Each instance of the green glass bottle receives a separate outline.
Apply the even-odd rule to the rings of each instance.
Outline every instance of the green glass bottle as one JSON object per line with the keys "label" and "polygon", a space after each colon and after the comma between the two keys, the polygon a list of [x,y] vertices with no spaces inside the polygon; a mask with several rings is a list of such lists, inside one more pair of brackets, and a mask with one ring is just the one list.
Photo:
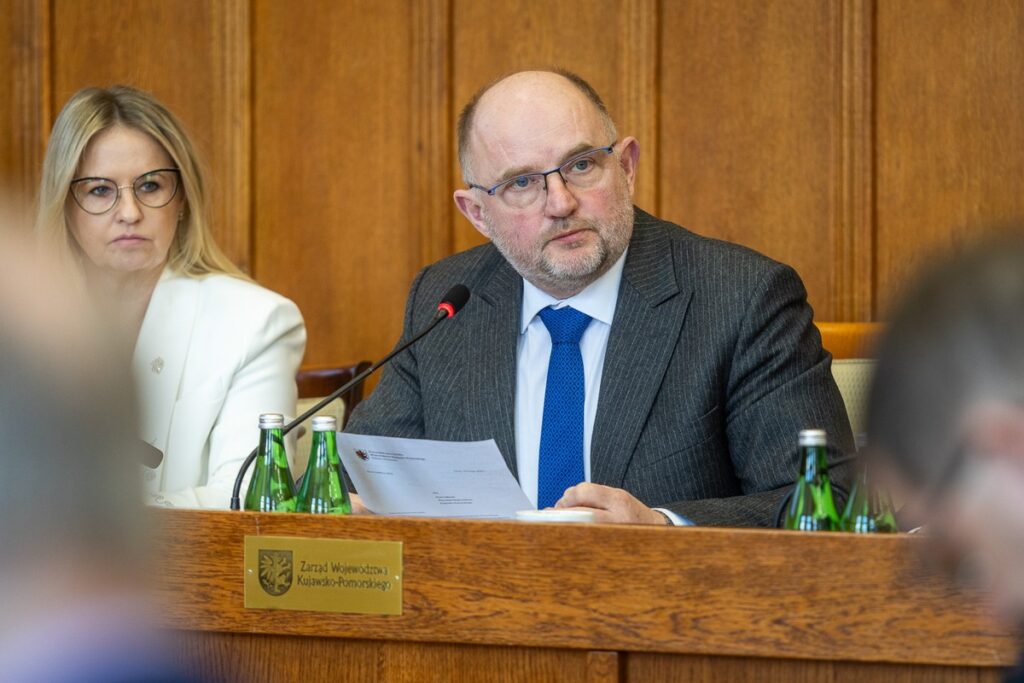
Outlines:
{"label": "green glass bottle", "polygon": [[313,439],[308,464],[297,499],[296,511],[318,514],[351,514],[351,503],[341,470],[340,459],[336,444],[337,421],[335,417],[327,416],[317,416],[312,419]]}
{"label": "green glass bottle", "polygon": [[873,491],[874,500],[873,509],[877,532],[880,533],[896,533],[899,531],[895,516],[895,512],[891,497],[885,489],[876,486]]}
{"label": "green glass bottle", "polygon": [[847,504],[843,512],[842,525],[843,530],[854,533],[877,533],[877,525],[871,509],[871,497],[866,474],[866,469],[861,467],[851,489]]}
{"label": "green glass bottle", "polygon": [[784,528],[796,530],[815,531],[832,531],[840,528],[840,520],[834,501],[827,468],[826,432],[820,429],[802,430],[799,434],[799,440],[801,463],[801,471],[785,516]]}
{"label": "green glass bottle", "polygon": [[269,413],[259,415],[259,425],[261,432],[258,453],[253,474],[245,498],[244,509],[266,512],[293,512],[295,508],[295,485],[288,465],[283,434],[284,420],[282,414]]}
{"label": "green glass bottle", "polygon": [[854,533],[895,533],[897,529],[892,504],[888,494],[871,483],[865,467],[861,467],[855,480],[842,518],[842,530]]}

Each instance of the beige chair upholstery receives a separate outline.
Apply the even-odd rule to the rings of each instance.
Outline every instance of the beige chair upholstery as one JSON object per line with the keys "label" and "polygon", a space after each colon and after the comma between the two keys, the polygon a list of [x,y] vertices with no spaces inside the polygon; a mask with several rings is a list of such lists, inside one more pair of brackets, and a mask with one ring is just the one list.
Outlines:
{"label": "beige chair upholstery", "polygon": [[865,413],[870,385],[875,364],[875,360],[859,358],[860,359],[838,359],[832,361],[832,373],[843,399],[858,449],[864,446],[866,439],[866,417]]}
{"label": "beige chair upholstery", "polygon": [[[296,444],[296,448],[293,459],[295,470],[295,475],[298,476],[305,472],[312,444],[312,429],[308,421],[294,431],[299,435]],[[320,411],[316,415],[336,416],[339,427],[345,424],[346,406],[344,400],[339,398]],[[312,397],[310,398],[300,398],[297,403],[297,414],[301,414],[315,405],[322,397]]]}
{"label": "beige chair upholstery", "polygon": [[[310,409],[323,398],[331,394],[371,366],[370,362],[365,360],[351,365],[304,368],[297,375],[296,379],[298,390],[297,414],[301,414]],[[316,414],[335,416],[340,430],[346,425],[348,414],[363,398],[363,386],[359,385],[325,407]],[[312,443],[312,430],[308,421],[293,432],[298,436],[292,459],[295,477],[300,477],[305,471]]]}
{"label": "beige chair upholstery", "polygon": [[822,346],[833,355],[832,372],[845,404],[857,447],[862,448],[866,441],[865,411],[875,363],[873,359],[877,341],[884,329],[884,325],[880,323],[834,322],[815,322],[822,336]]}

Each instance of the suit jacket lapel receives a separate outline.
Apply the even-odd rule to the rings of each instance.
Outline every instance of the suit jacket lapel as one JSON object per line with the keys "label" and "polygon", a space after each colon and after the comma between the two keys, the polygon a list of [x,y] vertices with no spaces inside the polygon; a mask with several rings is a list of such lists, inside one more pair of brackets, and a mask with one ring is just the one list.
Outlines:
{"label": "suit jacket lapel", "polygon": [[693,290],[678,283],[671,244],[660,221],[637,209],[634,230],[624,270],[603,369],[598,409],[591,443],[591,479],[595,482],[617,487],[621,486],[629,460],[644,427],[672,355],[675,351],[681,328]]}
{"label": "suit jacket lapel", "polygon": [[522,295],[522,279],[495,249],[492,257],[496,262],[492,269],[493,275],[476,289],[481,304],[464,310],[466,330],[464,339],[467,349],[465,405],[463,413],[467,423],[468,433],[483,438],[494,438],[511,472],[517,477],[516,450],[514,432],[514,410],[517,352]]}
{"label": "suit jacket lapel", "polygon": [[182,378],[193,329],[199,290],[197,283],[189,278],[178,276],[166,270],[155,288],[145,315],[133,355],[133,371],[140,400],[139,437],[163,452],[166,448],[169,429]]}

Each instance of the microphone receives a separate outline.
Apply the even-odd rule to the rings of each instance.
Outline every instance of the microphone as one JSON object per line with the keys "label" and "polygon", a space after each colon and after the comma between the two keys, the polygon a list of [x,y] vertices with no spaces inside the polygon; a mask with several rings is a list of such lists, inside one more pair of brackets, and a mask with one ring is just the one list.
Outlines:
{"label": "microphone", "polygon": [[[368,376],[430,332],[442,321],[452,317],[460,311],[469,300],[470,293],[466,285],[456,284],[449,289],[442,298],[431,321],[407,342],[336,390],[283,427],[282,435],[287,434],[317,412],[336,399],[364,381]],[[240,490],[245,474],[257,456],[258,446],[249,453],[239,470],[233,488],[230,504],[230,509],[234,511],[240,510]]]}

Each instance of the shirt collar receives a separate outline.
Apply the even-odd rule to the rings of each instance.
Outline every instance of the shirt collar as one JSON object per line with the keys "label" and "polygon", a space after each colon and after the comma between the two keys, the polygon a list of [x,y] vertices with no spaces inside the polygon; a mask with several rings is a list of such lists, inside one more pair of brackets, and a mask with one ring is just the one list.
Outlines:
{"label": "shirt collar", "polygon": [[550,307],[559,308],[569,306],[607,325],[611,325],[615,309],[626,256],[628,247],[610,269],[595,281],[574,296],[560,300],[541,290],[524,278],[520,333],[524,334],[532,321],[543,308]]}

